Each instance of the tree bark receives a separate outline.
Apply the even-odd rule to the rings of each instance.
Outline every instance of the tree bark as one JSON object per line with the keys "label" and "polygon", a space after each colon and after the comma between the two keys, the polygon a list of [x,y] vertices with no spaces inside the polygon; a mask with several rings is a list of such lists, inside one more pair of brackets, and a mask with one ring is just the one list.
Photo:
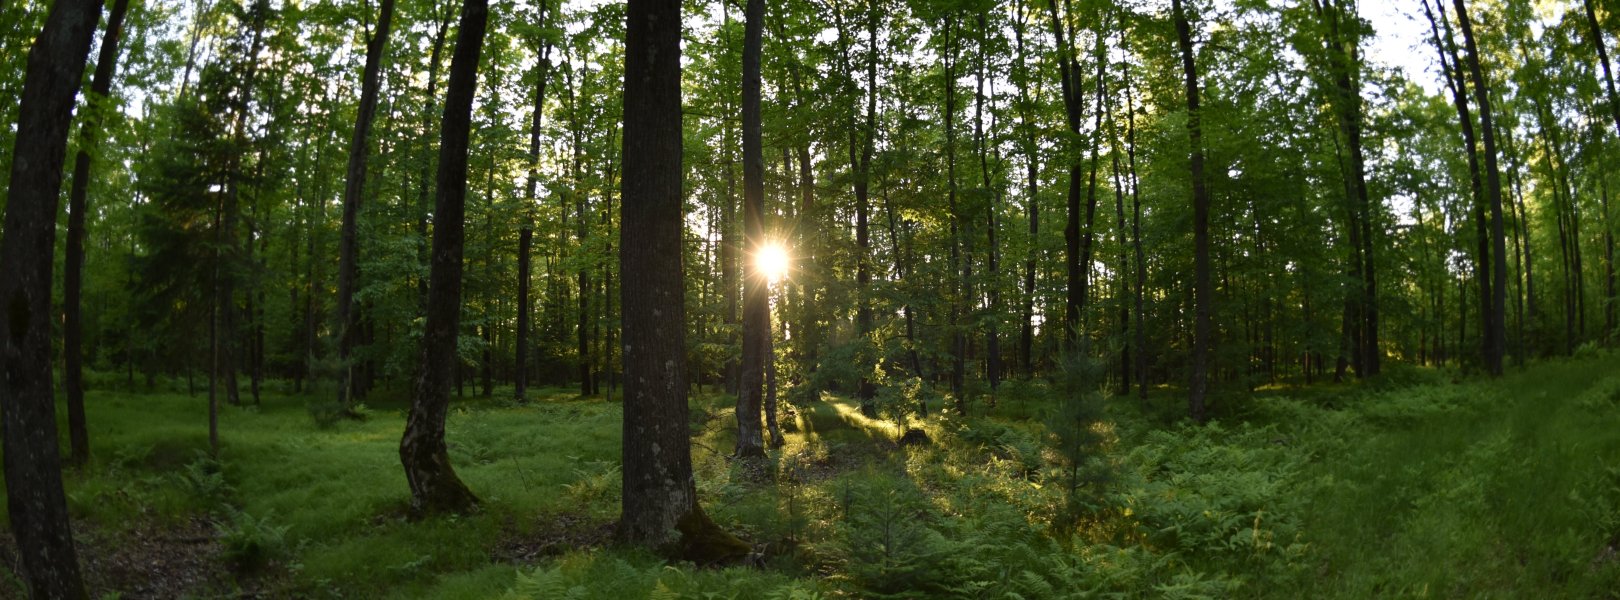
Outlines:
{"label": "tree bark", "polygon": [[[1066,350],[1077,350],[1081,311],[1084,301],[1084,275],[1081,264],[1080,219],[1080,202],[1083,171],[1079,159],[1070,164],[1065,227],[1065,267],[1067,280],[1063,339]],[[1080,135],[1083,98],[1080,79],[1080,67],[1072,44],[1065,42],[1065,27],[1057,9],[1057,0],[1048,0],[1048,7],[1057,50],[1060,56],[1059,68],[1062,96],[1064,101],[1066,122],[1070,132],[1077,140]]]}
{"label": "tree bark", "polygon": [[[999,322],[1002,311],[1000,297],[1000,288],[996,281],[999,270],[999,251],[997,239],[998,220],[996,207],[998,196],[994,187],[988,161],[988,143],[984,129],[983,116],[985,101],[984,86],[987,74],[989,33],[985,12],[978,15],[977,21],[980,37],[975,99],[975,135],[980,165],[982,182],[986,192],[987,203],[986,214],[987,240],[986,259],[987,315],[991,320],[986,332],[985,375],[992,391],[998,389],[1002,370],[1000,353]],[[991,95],[995,91],[992,84]]]}
{"label": "tree bark", "polygon": [[71,454],[70,465],[81,466],[89,459],[89,445],[84,403],[82,332],[82,292],[87,194],[91,170],[90,150],[101,138],[99,117],[102,111],[112,108],[106,104],[116,70],[120,35],[129,0],[115,0],[108,17],[87,102],[88,117],[80,129],[81,146],[76,155],[70,193],[64,268],[63,297],[63,386],[67,402]]}
{"label": "tree bark", "polygon": [[72,110],[101,8],[99,0],[57,0],[48,11],[43,28],[30,49],[19,109],[0,247],[0,304],[6,317],[0,323],[0,415],[10,527],[20,552],[21,578],[32,598],[86,599],[70,526],[60,469],[60,455],[51,371],[50,307],[56,218]]}
{"label": "tree bark", "polygon": [[1210,199],[1205,180],[1199,100],[1199,84],[1191,36],[1191,27],[1180,0],[1171,0],[1185,81],[1188,111],[1187,127],[1190,149],[1189,165],[1194,207],[1194,247],[1195,276],[1194,289],[1195,317],[1191,379],[1189,391],[1189,410],[1191,418],[1200,423],[1206,420],[1206,401],[1208,365],[1211,347],[1213,291],[1211,281],[1209,226],[1209,209]]}
{"label": "tree bark", "polygon": [[682,142],[680,41],[681,7],[679,0],[628,0],[625,50],[623,157],[620,241],[621,304],[623,315],[625,386],[622,450],[622,509],[617,535],[624,542],[649,546],[696,562],[711,563],[746,553],[749,547],[717,528],[699,507],[692,473],[688,421],[683,264]]}
{"label": "tree bark", "polygon": [[[540,152],[545,90],[550,73],[550,55],[552,46],[549,38],[543,45],[540,59],[535,68],[535,90],[530,125],[529,166],[527,176],[527,206],[523,217],[524,221],[520,231],[518,266],[518,311],[515,347],[514,380],[514,398],[519,403],[525,402],[529,368],[528,356],[532,306],[530,297],[531,281],[531,253],[535,204],[537,199],[539,156]],[[540,7],[540,23],[546,23],[549,3],[542,1]]]}
{"label": "tree bark", "polygon": [[395,0],[381,0],[377,25],[368,43],[362,81],[362,92],[349,152],[344,193],[335,324],[339,340],[339,360],[342,369],[338,389],[338,403],[347,412],[359,398],[354,381],[354,367],[351,363],[351,356],[355,343],[358,315],[353,306],[358,267],[358,215],[363,197],[370,146],[370,134],[377,107],[383,56],[388,44]]}
{"label": "tree bark", "polygon": [[763,221],[764,171],[761,118],[761,59],[764,11],[764,0],[747,0],[745,7],[745,37],[742,56],[742,99],[741,106],[744,194],[744,229],[746,253],[750,258],[744,264],[743,343],[740,379],[736,408],[738,431],[734,456],[741,458],[764,457],[763,434],[761,427],[764,375],[770,338],[769,321],[769,280],[760,270],[757,258],[765,243]]}
{"label": "tree bark", "polygon": [[1025,47],[1024,36],[1027,10],[1015,10],[1014,28],[1015,44],[1022,76],[1015,79],[1020,100],[1020,125],[1024,131],[1024,149],[1026,164],[1026,182],[1027,194],[1025,210],[1028,218],[1028,233],[1029,247],[1024,260],[1022,324],[1019,345],[1019,361],[1025,377],[1032,377],[1034,373],[1033,348],[1034,344],[1034,327],[1033,322],[1037,271],[1036,267],[1039,226],[1039,147],[1037,141],[1037,127],[1029,107],[1032,100],[1028,87],[1033,74]]}
{"label": "tree bark", "polygon": [[463,512],[477,507],[478,500],[459,479],[451,466],[444,437],[452,370],[459,362],[455,357],[460,320],[468,150],[472,104],[476,87],[477,71],[488,17],[487,0],[465,0],[461,10],[459,30],[453,52],[441,129],[428,304],[416,390],[399,451],[412,494],[412,510],[418,514]]}
{"label": "tree bark", "polygon": [[1494,376],[1503,375],[1503,349],[1505,345],[1505,294],[1506,280],[1505,231],[1502,212],[1502,194],[1490,96],[1490,86],[1481,66],[1471,21],[1467,13],[1465,0],[1453,0],[1465,44],[1469,71],[1473,80],[1476,100],[1479,105],[1487,197],[1490,215],[1490,248],[1493,261],[1490,286],[1490,302],[1484,309],[1489,311],[1487,319],[1491,326],[1486,333],[1485,350],[1486,369]]}

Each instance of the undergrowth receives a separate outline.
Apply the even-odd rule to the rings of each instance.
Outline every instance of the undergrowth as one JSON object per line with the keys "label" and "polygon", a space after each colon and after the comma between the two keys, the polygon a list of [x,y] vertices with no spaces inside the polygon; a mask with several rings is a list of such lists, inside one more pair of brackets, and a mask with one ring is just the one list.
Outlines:
{"label": "undergrowth", "polygon": [[[1620,401],[1615,355],[1594,351],[1586,358],[1542,363],[1495,381],[1454,383],[1451,377],[1412,367],[1370,384],[1231,391],[1222,396],[1216,421],[1200,426],[1164,417],[1182,409],[1178,390],[1156,390],[1147,401],[1106,395],[1100,370],[1079,365],[1054,380],[1009,381],[958,416],[947,393],[915,379],[880,382],[878,418],[867,418],[853,401],[828,393],[787,403],[783,423],[788,443],[752,466],[731,462],[732,401],[709,393],[693,397],[694,471],[701,498],[712,518],[756,546],[748,563],[703,570],[612,545],[606,534],[618,512],[620,404],[544,389],[527,405],[471,398],[454,402],[446,433],[457,471],[486,502],[478,514],[409,522],[396,450],[405,408],[402,393],[376,392],[364,419],[324,418],[312,396],[271,393],[257,410],[226,407],[221,416],[222,452],[208,456],[204,403],[182,393],[90,393],[93,463],[67,476],[71,516],[111,539],[200,520],[210,524],[220,572],[264,581],[269,595],[300,597],[569,598],[768,598],[1359,597],[1392,595],[1610,597],[1620,588],[1620,439],[1611,426]],[[921,428],[931,443],[899,445],[908,428]]]}

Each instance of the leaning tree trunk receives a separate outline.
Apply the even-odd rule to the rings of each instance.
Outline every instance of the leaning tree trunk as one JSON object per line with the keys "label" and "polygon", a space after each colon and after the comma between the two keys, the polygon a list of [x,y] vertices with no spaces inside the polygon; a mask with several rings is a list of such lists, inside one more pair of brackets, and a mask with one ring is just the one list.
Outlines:
{"label": "leaning tree trunk", "polygon": [[[746,253],[755,258],[765,243],[763,221],[764,172],[761,124],[761,57],[764,10],[764,0],[748,0],[745,9],[745,36],[742,59],[742,135],[744,190],[744,230]],[[741,458],[764,457],[763,435],[761,427],[764,375],[770,338],[767,275],[760,271],[757,259],[744,262],[743,350],[736,410],[738,433],[734,456]]]}
{"label": "leaning tree trunk", "polygon": [[419,514],[461,512],[475,507],[478,500],[459,479],[450,464],[444,434],[459,329],[464,240],[464,226],[469,132],[477,71],[488,17],[487,0],[465,0],[461,11],[459,33],[455,43],[442,121],[428,301],[417,387],[400,447],[400,455],[412,494],[412,510]]}
{"label": "leaning tree trunk", "polygon": [[369,138],[377,107],[382,61],[389,37],[395,0],[382,0],[376,29],[368,43],[362,83],[362,92],[350,149],[344,193],[336,310],[336,324],[339,340],[339,360],[342,369],[338,389],[338,403],[346,410],[358,399],[351,357],[358,325],[353,305],[358,266],[358,214],[362,199],[370,151]]}
{"label": "leaning tree trunk", "polygon": [[50,304],[56,218],[71,114],[102,3],[97,0],[59,0],[50,7],[44,27],[30,49],[20,105],[0,247],[0,299],[6,317],[0,323],[0,414],[10,526],[20,551],[21,578],[32,598],[87,598],[78,566],[60,470],[60,456],[51,372]]}
{"label": "leaning tree trunk", "polygon": [[76,154],[69,201],[69,211],[64,266],[63,299],[63,386],[67,401],[71,454],[70,463],[76,466],[82,465],[88,460],[89,448],[86,418],[84,412],[84,391],[82,367],[82,303],[81,299],[87,193],[91,169],[90,147],[94,146],[98,138],[98,117],[109,93],[116,68],[120,35],[129,0],[116,0],[109,14],[90,91],[88,117],[81,127],[81,147]]}
{"label": "leaning tree trunk", "polygon": [[1173,10],[1178,42],[1185,79],[1188,111],[1187,127],[1190,147],[1190,173],[1194,205],[1195,317],[1191,379],[1189,391],[1189,410],[1191,418],[1201,423],[1206,419],[1206,396],[1212,332],[1212,290],[1210,261],[1209,218],[1210,199],[1204,176],[1204,155],[1201,138],[1201,114],[1199,106],[1199,83],[1191,37],[1191,28],[1180,0],[1172,0]]}
{"label": "leaning tree trunk", "polygon": [[628,0],[625,48],[623,111],[623,156],[620,240],[621,306],[623,323],[625,383],[622,438],[622,511],[617,534],[626,543],[647,545],[703,564],[747,553],[748,546],[716,527],[698,505],[691,463],[688,417],[683,265],[683,211],[680,37],[680,0]]}

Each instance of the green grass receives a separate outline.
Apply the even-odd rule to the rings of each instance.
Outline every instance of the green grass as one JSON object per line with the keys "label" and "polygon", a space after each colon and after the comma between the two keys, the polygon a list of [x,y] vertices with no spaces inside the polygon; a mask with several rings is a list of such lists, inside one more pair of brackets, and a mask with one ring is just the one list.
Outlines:
{"label": "green grass", "polygon": [[[1107,477],[1087,486],[1088,510],[1065,519],[1064,469],[1046,428],[1054,404],[1044,384],[1018,384],[1004,391],[995,408],[975,404],[972,418],[945,414],[937,397],[925,427],[932,445],[899,447],[897,425],[861,416],[853,403],[838,397],[800,407],[784,423],[788,443],[759,465],[743,466],[725,459],[733,443],[731,399],[706,393],[693,398],[694,463],[700,496],[715,520],[757,545],[756,565],[717,569],[668,564],[639,550],[602,545],[618,509],[619,404],[560,390],[539,390],[530,404],[471,398],[454,401],[447,432],[454,467],[484,503],[477,514],[406,521],[407,488],[396,455],[405,406],[401,393],[376,392],[366,420],[319,425],[308,410],[315,397],[268,393],[261,407],[222,407],[220,459],[208,462],[205,397],[173,393],[92,392],[88,398],[94,461],[67,479],[70,506],[86,556],[106,557],[140,538],[212,522],[205,535],[218,538],[206,563],[213,581],[192,591],[205,597],[240,589],[293,597],[515,598],[774,597],[1062,597],[1079,594],[1167,597],[1614,597],[1620,581],[1620,357],[1609,354],[1537,364],[1498,380],[1455,383],[1435,372],[1404,368],[1377,384],[1274,389],[1222,396],[1219,421],[1199,428],[1176,420],[1181,400],[1175,389],[1155,392],[1148,402],[1112,398],[1098,431],[1106,442],[1090,464]],[[107,591],[121,582],[92,574],[92,585]]]}

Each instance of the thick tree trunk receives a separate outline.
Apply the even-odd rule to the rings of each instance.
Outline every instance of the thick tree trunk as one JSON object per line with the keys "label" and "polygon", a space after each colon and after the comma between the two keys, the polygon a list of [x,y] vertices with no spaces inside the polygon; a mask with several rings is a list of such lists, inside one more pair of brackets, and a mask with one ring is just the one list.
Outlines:
{"label": "thick tree trunk", "polygon": [[1194,287],[1195,319],[1189,403],[1190,416],[1201,424],[1206,418],[1207,377],[1211,350],[1213,291],[1211,281],[1209,226],[1209,208],[1210,200],[1204,176],[1204,154],[1202,146],[1201,118],[1198,77],[1191,38],[1191,28],[1180,0],[1172,0],[1174,17],[1187,95],[1190,160],[1189,164],[1194,206],[1194,246],[1195,278]]}
{"label": "thick tree trunk", "polygon": [[71,454],[70,463],[75,466],[82,466],[90,456],[86,418],[84,412],[82,301],[85,225],[91,164],[90,150],[101,136],[97,119],[100,112],[112,108],[105,105],[116,69],[120,35],[129,0],[115,0],[108,17],[88,98],[89,117],[81,127],[81,147],[76,154],[70,190],[68,222],[64,264],[63,299],[63,386],[67,402]]}
{"label": "thick tree trunk", "polygon": [[623,160],[620,240],[621,304],[623,313],[625,388],[622,446],[622,511],[617,534],[623,542],[646,545],[705,565],[747,553],[749,547],[715,527],[698,505],[691,464],[688,418],[683,265],[682,134],[680,83],[681,3],[677,0],[628,0],[625,51]]}
{"label": "thick tree trunk", "polygon": [[459,479],[450,463],[444,437],[452,370],[458,363],[454,356],[459,329],[464,245],[464,227],[469,131],[479,62],[488,17],[487,0],[465,0],[461,10],[459,31],[454,48],[442,121],[428,301],[417,387],[400,447],[400,455],[412,493],[412,510],[417,513],[455,513],[475,508],[478,500]]}
{"label": "thick tree trunk", "polygon": [[86,599],[70,527],[63,484],[51,370],[50,310],[55,227],[72,109],[101,8],[99,0],[57,0],[48,11],[43,28],[29,52],[18,117],[0,246],[0,302],[6,316],[0,323],[0,413],[9,522],[19,550],[22,581],[32,598]]}
{"label": "thick tree trunk", "polygon": [[738,431],[734,456],[741,458],[764,457],[763,434],[761,427],[762,396],[770,335],[769,324],[769,282],[766,274],[759,269],[758,254],[765,243],[763,221],[764,171],[761,118],[761,59],[764,11],[764,0],[748,0],[745,6],[745,37],[742,56],[742,99],[741,106],[744,191],[744,230],[746,254],[751,258],[744,263],[743,344],[740,378],[736,408]]}

